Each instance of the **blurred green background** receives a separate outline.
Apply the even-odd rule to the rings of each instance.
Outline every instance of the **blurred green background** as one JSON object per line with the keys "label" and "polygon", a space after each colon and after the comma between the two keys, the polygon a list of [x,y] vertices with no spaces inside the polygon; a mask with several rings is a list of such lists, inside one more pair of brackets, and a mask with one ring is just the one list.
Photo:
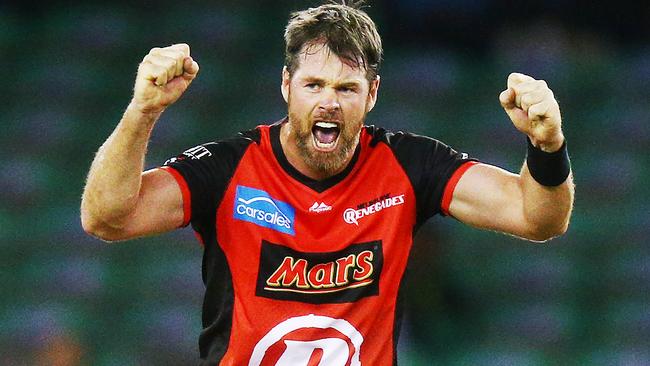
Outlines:
{"label": "blurred green background", "polygon": [[[403,365],[650,365],[650,211],[649,206],[650,148],[650,6],[647,2],[481,1],[371,1],[367,11],[378,23],[386,47],[379,101],[367,123],[433,136],[488,163],[519,171],[526,145],[497,103],[509,72],[518,71],[547,80],[560,103],[577,185],[573,223],[565,236],[542,246],[466,227],[451,219],[433,218],[418,234],[406,283],[409,299],[399,348]],[[191,146],[282,118],[286,109],[278,89],[283,59],[283,31],[289,12],[318,3],[302,1],[245,1],[212,2],[46,3],[32,1],[0,3],[0,53],[3,69],[0,145],[4,167],[0,176],[0,365],[176,365],[196,363],[203,286],[200,279],[201,249],[189,229],[110,246],[82,233],[78,208],[85,177],[95,151],[112,131],[128,102],[138,63],[151,47],[187,41],[202,70],[186,95],[163,115],[151,140],[146,166],[153,167]]]}

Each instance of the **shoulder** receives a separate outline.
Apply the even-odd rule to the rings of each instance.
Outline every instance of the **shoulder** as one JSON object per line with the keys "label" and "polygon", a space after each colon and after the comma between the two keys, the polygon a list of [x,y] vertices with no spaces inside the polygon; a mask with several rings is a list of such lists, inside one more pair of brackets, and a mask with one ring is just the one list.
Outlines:
{"label": "shoulder", "polygon": [[371,125],[364,126],[365,132],[370,137],[370,146],[373,147],[381,143],[387,145],[394,153],[402,155],[404,154],[408,155],[412,154],[419,155],[426,151],[445,151],[450,148],[444,143],[434,138],[405,131],[393,131],[380,127]]}
{"label": "shoulder", "polygon": [[269,126],[261,125],[251,129],[242,131],[231,137],[210,142],[203,145],[211,149],[215,149],[219,150],[222,149],[237,148],[246,147],[252,144],[260,144],[262,137],[262,129],[268,129]]}
{"label": "shoulder", "polygon": [[258,126],[256,128],[240,132],[235,135],[228,138],[218,139],[200,144],[186,150],[177,156],[173,157],[165,162],[165,165],[186,160],[206,160],[217,157],[220,159],[227,158],[234,158],[243,155],[248,146],[254,143],[259,145],[261,138],[261,133],[260,129],[266,126]]}

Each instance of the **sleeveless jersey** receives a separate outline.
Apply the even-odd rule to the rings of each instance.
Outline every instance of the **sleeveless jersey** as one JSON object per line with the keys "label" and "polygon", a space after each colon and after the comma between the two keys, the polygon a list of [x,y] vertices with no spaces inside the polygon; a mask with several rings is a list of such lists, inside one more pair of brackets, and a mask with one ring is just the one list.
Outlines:
{"label": "sleeveless jersey", "polygon": [[206,289],[203,306],[203,328],[199,341],[201,365],[313,365],[346,366],[396,364],[396,350],[400,319],[400,285],[407,263],[414,234],[424,221],[438,213],[446,214],[456,182],[467,168],[476,162],[434,139],[401,132],[394,133],[372,126],[364,126],[353,159],[341,173],[319,182],[301,174],[288,162],[280,144],[280,127],[285,120],[270,126],[259,126],[234,138],[197,146],[170,160],[162,167],[174,176],[183,193],[185,220],[184,225],[191,224],[204,247],[202,274]]}

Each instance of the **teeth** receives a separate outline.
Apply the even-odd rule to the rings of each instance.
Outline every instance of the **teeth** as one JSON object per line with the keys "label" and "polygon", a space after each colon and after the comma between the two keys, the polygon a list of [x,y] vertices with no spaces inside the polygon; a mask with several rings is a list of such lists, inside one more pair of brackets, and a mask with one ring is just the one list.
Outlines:
{"label": "teeth", "polygon": [[339,126],[335,123],[327,122],[318,122],[315,124],[317,127],[324,128],[335,128]]}
{"label": "teeth", "polygon": [[333,147],[336,143],[337,142],[336,140],[330,143],[322,143],[317,140],[317,139],[314,139],[314,143],[315,143],[317,147],[321,148],[325,148],[325,149]]}

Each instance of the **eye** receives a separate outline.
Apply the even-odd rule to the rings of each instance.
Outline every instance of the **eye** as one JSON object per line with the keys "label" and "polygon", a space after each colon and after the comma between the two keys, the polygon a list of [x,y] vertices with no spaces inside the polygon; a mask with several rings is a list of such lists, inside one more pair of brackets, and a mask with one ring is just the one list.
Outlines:
{"label": "eye", "polygon": [[309,83],[304,86],[308,89],[313,90],[315,91],[320,89],[320,85],[317,83]]}
{"label": "eye", "polygon": [[344,86],[342,87],[340,87],[339,90],[340,91],[346,94],[354,93],[356,92],[356,88],[352,87]]}

